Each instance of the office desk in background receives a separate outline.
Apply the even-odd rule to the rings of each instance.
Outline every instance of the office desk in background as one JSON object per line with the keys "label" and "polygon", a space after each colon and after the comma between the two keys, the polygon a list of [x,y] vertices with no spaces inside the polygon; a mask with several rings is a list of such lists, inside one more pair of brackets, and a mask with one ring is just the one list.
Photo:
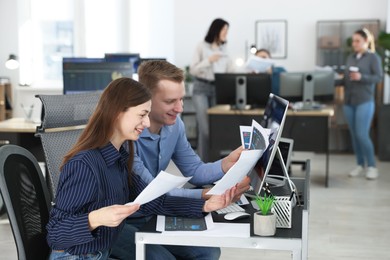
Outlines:
{"label": "office desk in background", "polygon": [[41,124],[27,121],[23,118],[12,118],[0,122],[0,141],[7,141],[11,144],[18,145],[25,148],[31,152],[35,156],[39,162],[44,162],[45,159],[41,142],[39,137],[35,137],[36,127]]}
{"label": "office desk in background", "polygon": [[[325,170],[325,186],[329,187],[329,137],[331,122],[331,118],[334,113],[333,108],[326,108],[321,110],[304,110],[298,111],[288,110],[286,119],[282,134],[282,137],[294,139],[294,151],[309,151],[321,153],[325,153],[326,157]],[[264,109],[241,110],[231,110],[228,105],[220,105],[208,109],[209,123],[209,161],[215,161],[226,155],[241,144],[239,129],[239,125],[251,125],[253,119],[260,123],[263,117]]]}
{"label": "office desk in background", "polygon": [[[194,235],[192,231],[185,234],[177,234],[170,232],[172,234],[167,234],[156,232],[156,217],[151,219],[148,223],[137,232],[135,236],[136,246],[136,259],[141,260],[145,259],[145,244],[175,245],[194,246],[227,247],[232,248],[292,251],[292,260],[307,259],[308,253],[308,229],[309,219],[310,197],[310,165],[308,161],[306,163],[306,174],[305,178],[291,177],[297,187],[298,192],[302,194],[303,200],[303,205],[294,207],[292,213],[292,228],[277,228],[275,236],[267,237],[257,236],[253,234],[252,213],[250,219],[250,232],[246,237],[240,236],[234,236],[233,232],[229,232],[229,236],[225,236],[207,235],[207,233]],[[221,219],[223,215],[212,214],[215,222],[216,218]],[[237,222],[242,224],[242,219]],[[252,210],[247,212],[254,212],[253,208]],[[230,223],[226,223],[228,226]]]}

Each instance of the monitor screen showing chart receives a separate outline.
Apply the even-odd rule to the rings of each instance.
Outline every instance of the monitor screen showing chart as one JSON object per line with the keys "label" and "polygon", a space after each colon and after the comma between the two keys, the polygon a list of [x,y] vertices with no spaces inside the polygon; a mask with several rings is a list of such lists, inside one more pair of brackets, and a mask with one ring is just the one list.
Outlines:
{"label": "monitor screen showing chart", "polygon": [[256,193],[260,193],[269,172],[271,168],[274,158],[275,157],[283,129],[289,102],[284,99],[272,94],[270,94],[268,102],[266,107],[264,111],[263,118],[261,124],[263,127],[271,129],[271,134],[269,138],[269,145],[267,149],[257,163],[250,175],[251,181],[251,185]]}
{"label": "monitor screen showing chart", "polygon": [[103,59],[75,58],[63,58],[63,74],[64,94],[68,94],[102,90],[113,80],[117,78],[124,77],[132,78],[133,70],[132,64],[128,62],[107,62]]}

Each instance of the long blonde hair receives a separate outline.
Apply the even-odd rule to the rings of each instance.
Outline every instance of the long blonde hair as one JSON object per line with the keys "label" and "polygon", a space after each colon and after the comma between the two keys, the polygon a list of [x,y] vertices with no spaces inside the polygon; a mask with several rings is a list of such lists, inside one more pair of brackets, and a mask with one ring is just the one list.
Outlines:
{"label": "long blonde hair", "polygon": [[375,40],[373,35],[367,28],[363,28],[354,32],[357,34],[361,36],[366,40],[367,40],[368,44],[368,48],[371,52],[375,52],[376,51],[375,46]]}

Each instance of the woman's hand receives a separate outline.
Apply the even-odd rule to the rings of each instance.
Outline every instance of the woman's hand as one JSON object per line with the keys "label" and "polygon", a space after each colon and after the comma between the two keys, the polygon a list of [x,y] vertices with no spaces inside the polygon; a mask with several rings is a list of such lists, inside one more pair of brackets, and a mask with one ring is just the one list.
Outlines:
{"label": "woman's hand", "polygon": [[233,202],[233,199],[236,192],[236,186],[235,186],[230,189],[225,191],[222,195],[214,195],[209,198],[205,203],[203,209],[204,212],[210,212],[227,207],[229,205]]}
{"label": "woman's hand", "polygon": [[360,80],[362,75],[361,74],[360,72],[350,72],[349,75],[351,81],[358,81]]}
{"label": "woman's hand", "polygon": [[219,60],[221,56],[221,55],[217,53],[215,54],[214,54],[208,57],[209,62],[211,63],[215,62]]}
{"label": "woman's hand", "polygon": [[133,205],[114,205],[106,207],[101,208],[93,211],[89,213],[88,217],[90,230],[93,230],[100,226],[116,227],[126,218],[138,210],[140,206],[138,203]]}

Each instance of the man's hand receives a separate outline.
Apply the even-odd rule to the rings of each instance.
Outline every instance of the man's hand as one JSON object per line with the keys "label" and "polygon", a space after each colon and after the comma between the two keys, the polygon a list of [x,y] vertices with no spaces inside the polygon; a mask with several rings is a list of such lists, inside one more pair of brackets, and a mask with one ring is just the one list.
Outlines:
{"label": "man's hand", "polygon": [[222,160],[222,169],[225,174],[238,160],[240,156],[242,151],[244,150],[242,146],[241,146],[237,148],[237,149],[233,151],[227,156],[223,159]]}
{"label": "man's hand", "polygon": [[250,181],[251,181],[249,177],[247,175],[241,182],[236,185],[237,188],[233,198],[233,202],[234,202],[238,201],[243,193],[249,190],[250,186]]}
{"label": "man's hand", "polygon": [[209,198],[205,203],[203,207],[203,212],[211,212],[220,209],[224,208],[230,205],[232,202],[233,197],[236,191],[236,187],[235,186],[230,189],[226,190],[222,195],[214,195]]}
{"label": "man's hand", "polygon": [[207,200],[212,196],[210,195],[206,195],[206,193],[212,188],[204,188],[202,191],[202,196],[201,194],[202,198],[202,199]]}

